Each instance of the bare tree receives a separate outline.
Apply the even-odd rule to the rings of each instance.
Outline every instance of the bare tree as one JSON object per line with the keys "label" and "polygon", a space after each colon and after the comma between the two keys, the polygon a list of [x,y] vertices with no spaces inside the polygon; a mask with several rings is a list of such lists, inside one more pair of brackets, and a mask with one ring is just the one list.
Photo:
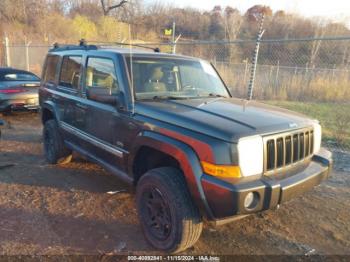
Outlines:
{"label": "bare tree", "polygon": [[[310,67],[314,67],[315,65],[315,61],[319,53],[319,52],[322,42],[321,40],[317,40],[312,42],[312,47],[310,57],[309,65]],[[326,33],[324,25],[322,25],[322,22],[324,21],[318,21],[318,25],[317,23],[316,26],[314,36],[316,38],[320,38],[324,37],[325,33]]]}
{"label": "bare tree", "polygon": [[[226,7],[224,14],[225,30],[225,32],[226,38],[230,41],[236,40],[241,28],[241,27],[243,23],[243,18],[237,9],[235,9],[231,7]],[[237,46],[235,45],[229,45],[229,57],[232,62],[235,59],[237,55]]]}
{"label": "bare tree", "polygon": [[100,0],[101,2],[102,8],[105,16],[107,16],[111,10],[121,7],[129,1],[127,0],[123,0],[121,1],[117,4],[111,6],[107,6],[105,2],[105,0]]}

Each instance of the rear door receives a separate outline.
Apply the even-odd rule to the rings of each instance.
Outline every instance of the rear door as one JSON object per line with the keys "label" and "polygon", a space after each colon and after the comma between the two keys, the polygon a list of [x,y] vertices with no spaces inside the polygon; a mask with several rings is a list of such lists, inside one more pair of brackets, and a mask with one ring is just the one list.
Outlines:
{"label": "rear door", "polygon": [[81,104],[80,87],[81,75],[83,70],[82,65],[82,55],[66,55],[62,57],[62,62],[59,74],[59,77],[57,89],[58,93],[56,95],[60,97],[59,100],[63,101],[60,110],[62,114],[61,127],[65,130],[66,138],[71,141],[78,145],[81,141],[80,137],[75,135],[81,131],[86,130],[85,120],[86,108]]}
{"label": "rear door", "polygon": [[44,69],[42,73],[41,86],[39,90],[39,100],[41,107],[43,102],[50,102],[57,109],[56,113],[59,121],[63,118],[63,102],[56,93],[58,77],[57,78],[61,57],[58,55],[54,54],[50,54],[46,57]]}

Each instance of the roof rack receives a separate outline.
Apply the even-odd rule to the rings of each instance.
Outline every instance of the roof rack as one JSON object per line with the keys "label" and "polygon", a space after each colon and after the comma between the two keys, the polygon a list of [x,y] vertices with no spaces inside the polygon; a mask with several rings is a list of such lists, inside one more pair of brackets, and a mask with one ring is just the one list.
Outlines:
{"label": "roof rack", "polygon": [[79,41],[79,45],[61,45],[57,43],[54,43],[53,48],[48,51],[50,52],[64,51],[71,50],[97,50],[98,48],[98,46],[94,45],[87,45],[87,44],[84,38]]}
{"label": "roof rack", "polygon": [[132,46],[142,48],[148,49],[153,51],[157,53],[160,53],[160,48],[158,47],[152,47],[140,44],[125,43],[121,42],[107,42],[93,41],[89,41],[92,43],[97,43],[99,47],[100,46],[114,46],[112,45],[121,46]]}
{"label": "roof rack", "polygon": [[48,51],[51,52],[63,51],[72,50],[96,50],[100,47],[115,46],[113,45],[120,46],[133,46],[142,48],[149,49],[157,53],[160,53],[160,48],[158,47],[155,48],[143,45],[137,44],[128,43],[116,42],[107,42],[91,41],[92,43],[96,43],[99,45],[89,45],[85,39],[81,39],[80,41],[79,39],[79,45],[71,45],[73,44],[67,45],[59,45],[58,43],[54,43],[53,48]]}

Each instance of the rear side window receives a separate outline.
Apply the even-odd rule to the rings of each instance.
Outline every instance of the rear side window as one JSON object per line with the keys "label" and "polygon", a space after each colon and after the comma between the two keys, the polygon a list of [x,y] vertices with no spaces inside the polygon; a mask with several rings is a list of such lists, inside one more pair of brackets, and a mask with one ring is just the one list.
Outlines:
{"label": "rear side window", "polygon": [[114,64],[112,60],[107,58],[96,58],[90,57],[88,59],[86,77],[86,87],[87,89],[91,88],[108,89],[111,94],[116,94],[119,90],[118,83]]}
{"label": "rear side window", "polygon": [[78,89],[80,80],[81,65],[82,61],[82,57],[78,56],[65,56],[63,59],[60,76],[59,83],[59,85],[65,87],[73,89]]}
{"label": "rear side window", "polygon": [[46,63],[46,67],[45,69],[43,78],[44,82],[53,82],[55,81],[56,71],[57,65],[59,60],[59,56],[58,56],[51,55],[47,57]]}

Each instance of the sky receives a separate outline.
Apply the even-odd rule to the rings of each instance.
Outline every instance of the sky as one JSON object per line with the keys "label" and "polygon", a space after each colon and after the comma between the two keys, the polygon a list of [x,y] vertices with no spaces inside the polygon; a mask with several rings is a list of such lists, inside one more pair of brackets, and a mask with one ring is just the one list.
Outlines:
{"label": "sky", "polygon": [[257,4],[266,5],[271,7],[273,11],[282,10],[299,14],[308,17],[320,17],[337,21],[345,22],[350,28],[350,0],[285,0],[216,0],[176,0],[178,1],[165,0],[161,1],[157,0],[145,0],[145,3],[160,2],[168,2],[176,6],[183,7],[192,7],[204,10],[211,10],[216,5],[226,6],[229,5],[239,10],[243,13],[249,8]]}

